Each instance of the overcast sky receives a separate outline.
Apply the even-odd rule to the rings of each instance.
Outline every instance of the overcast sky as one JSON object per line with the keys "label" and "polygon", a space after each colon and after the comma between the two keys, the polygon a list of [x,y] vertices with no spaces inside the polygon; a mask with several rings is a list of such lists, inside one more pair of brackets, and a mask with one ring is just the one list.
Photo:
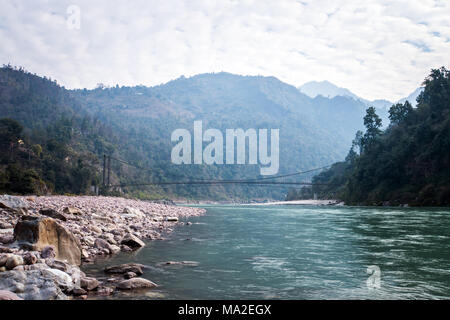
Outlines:
{"label": "overcast sky", "polygon": [[[328,80],[367,99],[385,98],[394,101],[407,95],[419,86],[431,68],[450,65],[450,0],[413,0],[385,1],[381,0],[343,1],[284,1],[192,0],[180,1],[162,0],[158,1],[140,0],[117,1],[107,0],[72,1],[0,0],[0,62],[24,67],[31,72],[49,76],[69,88],[93,88],[100,82],[106,85],[156,85],[176,78],[200,73],[225,71],[238,74],[273,76],[295,86],[314,80]],[[77,7],[80,11],[79,30],[76,17]]]}

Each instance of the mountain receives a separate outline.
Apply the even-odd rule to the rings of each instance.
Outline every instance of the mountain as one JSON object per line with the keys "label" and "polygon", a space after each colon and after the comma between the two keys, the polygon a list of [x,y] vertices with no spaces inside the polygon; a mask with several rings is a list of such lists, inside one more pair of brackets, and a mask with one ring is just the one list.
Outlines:
{"label": "mountain", "polygon": [[[331,98],[339,96],[349,97],[362,102],[368,106],[373,106],[381,110],[388,110],[394,103],[387,100],[382,99],[372,100],[368,100],[360,97],[353,93],[349,90],[345,88],[339,87],[328,81],[322,81],[320,82],[314,81],[308,82],[297,88],[302,92],[312,98],[321,95],[325,97]],[[414,107],[416,104],[416,100],[419,94],[423,91],[423,87],[419,87],[412,93],[406,97],[396,102],[397,103],[404,103],[407,99]]]}
{"label": "mountain", "polygon": [[417,101],[416,101],[419,95],[423,92],[424,88],[423,87],[419,87],[413,92],[405,98],[399,100],[398,103],[404,103],[405,101],[409,101],[414,108],[417,104]]}
{"label": "mountain", "polygon": [[[144,86],[67,90],[51,80],[33,75],[22,70],[2,68],[0,74],[0,112],[3,118],[11,118],[23,125],[27,143],[41,145],[50,159],[45,164],[28,153],[29,157],[35,161],[20,163],[25,168],[36,168],[38,175],[44,182],[54,186],[54,192],[84,193],[90,184],[99,184],[102,178],[101,169],[102,155],[106,153],[128,162],[131,166],[115,161],[111,165],[111,183],[123,185],[113,190],[141,197],[178,197],[223,200],[229,199],[282,198],[287,191],[284,187],[273,188],[240,185],[207,187],[203,186],[134,186],[129,184],[143,184],[153,181],[181,181],[201,179],[236,179],[260,177],[260,165],[176,165],[171,162],[171,151],[175,143],[171,143],[171,133],[177,129],[186,129],[192,133],[194,121],[202,120],[204,129],[215,128],[224,133],[226,129],[280,129],[280,148],[279,175],[323,166],[344,159],[356,131],[363,128],[361,121],[367,105],[350,97],[336,96],[330,99],[320,96],[312,98],[302,93],[294,87],[273,77],[243,76],[226,73],[202,74],[188,78],[182,77],[162,85],[151,87]],[[80,188],[72,186],[80,166],[92,169]],[[59,141],[58,148],[64,150],[56,157],[54,139]],[[306,181],[312,177],[312,173],[299,178]],[[59,172],[64,173],[65,177],[57,177]],[[53,169],[51,159],[57,162]]]}
{"label": "mountain", "polygon": [[[355,132],[362,127],[359,120],[364,115],[365,105],[352,99],[337,97],[331,100],[320,97],[312,99],[301,93],[294,87],[280,81],[273,77],[243,76],[223,73],[203,74],[188,78],[182,77],[159,86],[151,87],[118,87],[90,90],[77,90],[72,92],[92,115],[137,138],[129,144],[142,144],[147,147],[141,151],[146,156],[141,159],[142,165],[156,168],[160,174],[158,179],[169,176],[186,179],[194,177],[222,179],[249,178],[259,176],[259,166],[253,165],[244,166],[228,165],[217,166],[195,165],[173,165],[170,161],[170,153],[173,145],[170,140],[171,132],[179,127],[192,131],[194,120],[202,120],[205,128],[216,128],[223,132],[229,128],[255,128],[280,129],[280,174],[311,169],[333,162],[333,159],[342,159],[347,152]],[[261,188],[250,191],[248,187],[236,186],[223,189],[216,187],[217,193],[198,186],[198,190],[189,190],[189,194],[216,196],[222,193],[244,194],[248,193],[261,198],[267,197],[268,191]],[[187,196],[186,187],[176,187],[175,193]],[[279,198],[286,190],[277,191],[271,188],[270,194]]]}
{"label": "mountain", "polygon": [[319,82],[315,81],[310,81],[297,88],[302,92],[312,98],[315,98],[316,96],[321,95],[328,98],[332,98],[338,96],[345,96],[353,98],[356,100],[360,100],[360,98],[354,94],[348,89],[339,87],[335,85],[328,81],[323,81]]}
{"label": "mountain", "polygon": [[370,101],[362,98],[353,93],[348,89],[339,87],[328,81],[323,81],[319,82],[313,81],[312,82],[308,82],[299,87],[298,86],[298,90],[312,98],[316,97],[321,96],[331,99],[337,97],[345,97],[345,98],[357,101],[363,104],[366,108],[372,106],[376,107],[381,118],[385,128],[389,124],[388,113],[389,108],[392,106],[392,103],[386,100],[378,100]]}

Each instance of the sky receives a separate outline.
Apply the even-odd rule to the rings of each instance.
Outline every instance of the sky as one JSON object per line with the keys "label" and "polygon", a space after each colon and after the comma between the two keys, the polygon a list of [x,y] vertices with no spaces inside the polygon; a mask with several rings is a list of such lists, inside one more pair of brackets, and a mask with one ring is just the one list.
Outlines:
{"label": "sky", "polygon": [[237,74],[272,76],[297,87],[306,82],[327,80],[341,87],[347,88],[359,96],[370,100],[379,99],[397,100],[408,95],[418,87],[432,68],[450,67],[450,0],[339,0],[335,1],[283,0],[271,1],[203,0],[159,0],[100,0],[78,1],[0,0],[0,63],[23,67],[30,72],[49,77],[68,88],[95,88],[99,82],[105,85],[159,85],[183,75],[187,77],[197,74],[223,71]]}

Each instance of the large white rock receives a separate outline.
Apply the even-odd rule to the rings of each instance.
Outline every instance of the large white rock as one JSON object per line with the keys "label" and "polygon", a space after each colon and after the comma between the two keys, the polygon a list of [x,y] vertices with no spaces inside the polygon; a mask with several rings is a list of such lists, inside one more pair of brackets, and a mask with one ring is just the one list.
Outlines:
{"label": "large white rock", "polygon": [[4,290],[0,290],[0,300],[24,300],[18,296],[14,293],[10,291]]}
{"label": "large white rock", "polygon": [[122,217],[137,218],[144,218],[145,216],[145,214],[143,213],[138,209],[130,207],[125,207],[121,215]]}
{"label": "large white rock", "polygon": [[157,287],[157,284],[156,284],[149,280],[142,278],[131,278],[133,279],[124,280],[120,282],[117,284],[117,288],[121,290],[133,290],[151,288]]}
{"label": "large white rock", "polygon": [[61,290],[58,284],[54,279],[58,277],[53,273],[49,272],[46,270],[31,270],[23,271],[11,270],[13,271],[0,272],[0,290],[10,291],[16,294],[20,297],[26,300],[64,300],[68,298]]}
{"label": "large white rock", "polygon": [[49,277],[53,276],[54,278],[53,279],[61,289],[69,291],[73,289],[74,285],[72,277],[66,273],[60,270],[49,268],[51,269],[46,269],[42,270],[43,274],[48,275]]}
{"label": "large white rock", "polygon": [[25,213],[28,208],[28,203],[21,198],[16,196],[5,195],[1,195],[0,198],[0,208],[2,208],[15,213],[19,213],[21,214]]}

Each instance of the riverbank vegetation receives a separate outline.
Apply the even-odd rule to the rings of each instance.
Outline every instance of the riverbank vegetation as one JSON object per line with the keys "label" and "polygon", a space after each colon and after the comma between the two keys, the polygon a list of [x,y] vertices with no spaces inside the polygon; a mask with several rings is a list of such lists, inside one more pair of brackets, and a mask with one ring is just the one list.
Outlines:
{"label": "riverbank vegetation", "polygon": [[372,107],[368,108],[364,117],[365,133],[358,131],[345,161],[336,163],[329,169],[322,172],[313,178],[313,183],[318,184],[310,188],[305,188],[298,193],[290,191],[290,199],[316,194],[319,198],[332,199],[341,199],[350,205],[394,205],[407,204],[417,206],[450,206],[450,72],[443,67],[432,71],[424,82],[424,90],[417,99],[417,107],[413,108],[409,102],[394,104],[389,111],[390,126],[385,130],[381,131],[381,121]]}

